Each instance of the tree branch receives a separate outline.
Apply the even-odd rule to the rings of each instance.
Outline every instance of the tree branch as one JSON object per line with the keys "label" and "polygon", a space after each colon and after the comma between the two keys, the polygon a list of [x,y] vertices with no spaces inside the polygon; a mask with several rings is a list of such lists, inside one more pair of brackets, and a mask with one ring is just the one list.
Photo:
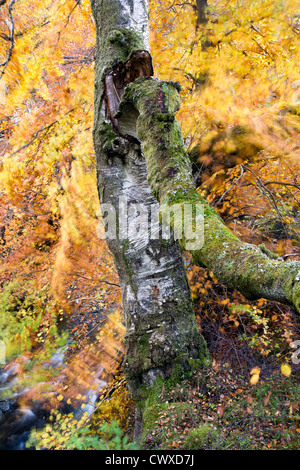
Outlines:
{"label": "tree branch", "polygon": [[[10,29],[10,33],[9,37],[10,45],[8,53],[6,60],[2,63],[0,64],[3,68],[0,75],[0,80],[4,74],[10,60],[11,59],[14,46],[14,22],[12,12],[13,6],[15,2],[15,0],[11,0],[10,4],[9,5],[9,13],[10,25],[11,25]],[[1,5],[5,3],[4,1]]]}
{"label": "tree branch", "polygon": [[[204,237],[202,247],[191,251],[194,264],[210,268],[219,280],[238,290],[250,299],[264,298],[294,305],[300,313],[300,262],[295,261],[283,262],[271,259],[263,253],[258,246],[242,242],[227,228],[219,215],[196,190],[193,182],[190,162],[184,144],[179,123],[174,117],[180,106],[178,87],[174,83],[160,81],[149,77],[138,79],[126,88],[117,115],[120,131],[122,131],[124,109],[127,114],[130,106],[139,112],[134,131],[141,142],[148,170],[148,181],[152,191],[161,204],[161,213],[168,212],[173,205],[202,205],[204,209],[204,234],[195,233],[195,239]],[[187,249],[189,240],[183,235],[179,241],[183,249]],[[174,218],[169,222],[175,233],[179,232]],[[188,222],[192,224],[192,217]]]}

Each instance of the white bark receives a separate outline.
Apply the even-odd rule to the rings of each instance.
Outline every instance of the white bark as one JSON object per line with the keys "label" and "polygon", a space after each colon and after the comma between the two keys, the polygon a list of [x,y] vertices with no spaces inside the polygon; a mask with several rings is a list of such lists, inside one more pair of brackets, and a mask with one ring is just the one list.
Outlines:
{"label": "white bark", "polygon": [[135,31],[143,36],[144,46],[144,50],[149,50],[149,43],[148,20],[148,0],[120,0],[120,4],[122,9],[124,20],[126,23],[128,28]]}

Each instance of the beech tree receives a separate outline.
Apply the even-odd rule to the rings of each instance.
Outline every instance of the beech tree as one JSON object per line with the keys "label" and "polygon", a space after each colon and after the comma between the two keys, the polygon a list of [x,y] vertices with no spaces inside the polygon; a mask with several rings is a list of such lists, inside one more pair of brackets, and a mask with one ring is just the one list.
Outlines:
{"label": "beech tree", "polygon": [[[180,105],[180,84],[154,79],[148,40],[148,15],[147,2],[143,0],[91,0],[93,14],[96,22],[97,44],[95,76],[94,127],[93,133],[97,164],[98,190],[104,218],[108,222],[108,207],[112,205],[117,223],[116,233],[107,235],[107,243],[113,255],[120,281],[126,326],[124,370],[129,388],[135,401],[140,403],[140,410],[157,378],[177,380],[192,369],[209,363],[209,355],[203,338],[197,328],[182,250],[190,250],[193,262],[199,266],[208,267],[220,281],[237,289],[249,299],[267,298],[292,305],[300,312],[300,263],[296,261],[284,262],[275,259],[266,248],[242,242],[227,228],[218,214],[197,191],[192,177],[191,166],[176,115]],[[189,218],[185,219],[185,224],[192,224],[197,205],[203,207],[203,231],[194,233],[194,242],[200,242],[190,248],[187,237],[155,238],[144,238],[139,235],[150,229],[146,220],[147,229],[138,231],[135,226],[139,215],[139,205],[159,212],[164,220],[168,220],[175,235],[180,229],[176,217],[163,217],[174,208],[194,207]],[[127,232],[122,231],[122,220],[126,220]]]}

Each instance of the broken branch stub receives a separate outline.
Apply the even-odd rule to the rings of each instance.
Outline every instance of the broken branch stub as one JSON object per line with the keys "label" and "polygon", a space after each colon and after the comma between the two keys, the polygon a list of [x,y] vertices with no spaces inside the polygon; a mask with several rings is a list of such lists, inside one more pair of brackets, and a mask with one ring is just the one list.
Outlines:
{"label": "broken branch stub", "polygon": [[153,75],[153,68],[151,55],[145,50],[138,50],[132,52],[129,58],[125,63],[121,62],[118,62],[114,65],[106,72],[104,81],[105,85],[105,92],[106,114],[111,121],[115,129],[118,130],[118,122],[115,116],[119,109],[119,105],[124,93],[125,87],[130,83],[134,82],[137,78],[144,77],[149,77]]}

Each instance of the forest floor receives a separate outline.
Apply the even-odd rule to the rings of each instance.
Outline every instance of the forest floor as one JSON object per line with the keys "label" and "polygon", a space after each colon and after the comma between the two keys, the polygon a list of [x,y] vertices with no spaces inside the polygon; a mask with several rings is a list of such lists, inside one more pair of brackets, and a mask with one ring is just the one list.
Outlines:
{"label": "forest floor", "polygon": [[[256,303],[249,303],[246,315],[240,313],[238,319],[225,310],[229,304],[220,303],[219,298],[229,298],[232,306],[237,301],[242,307],[245,300],[236,298],[236,293],[228,289],[225,296],[220,284],[212,283],[209,287],[207,294],[204,298],[207,314],[203,316],[203,308],[197,314],[197,321],[206,340],[213,363],[207,368],[197,371],[190,377],[170,388],[164,385],[158,389],[155,403],[146,416],[142,442],[142,448],[148,450],[158,449],[189,450],[299,450],[300,438],[300,365],[297,360],[293,360],[285,343],[287,337],[294,341],[299,338],[299,318],[290,308],[273,302],[261,307],[269,326],[266,343],[249,346],[249,338],[255,339],[264,337],[261,323],[257,324],[249,314]],[[106,410],[110,406],[123,429],[132,440],[134,424],[134,405],[129,398],[122,374],[115,379],[116,396],[112,393],[106,404]],[[98,430],[103,418],[103,409],[101,405],[93,417],[90,430]],[[286,363],[290,368],[287,375],[283,374],[281,366]],[[253,372],[259,374],[253,382]],[[290,327],[290,336],[285,333]],[[111,383],[108,388],[112,389]]]}
{"label": "forest floor", "polygon": [[[155,400],[155,404],[149,409],[146,417],[141,449],[150,450],[298,450],[300,442],[300,365],[293,365],[291,376],[284,376],[279,367],[263,367],[257,384],[250,384],[251,375],[225,363],[221,364],[213,360],[211,367],[196,372],[190,377],[170,388],[160,388]],[[115,382],[116,396],[112,392],[106,406],[106,411],[110,406],[110,412],[115,414],[130,440],[132,440],[134,425],[134,405],[128,395],[122,374]],[[92,419],[89,432],[98,431],[106,412],[100,406]]]}
{"label": "forest floor", "polygon": [[156,419],[151,423],[146,436],[145,449],[171,449],[238,450],[276,450],[280,449],[295,450],[299,448],[300,427],[299,418],[299,407],[300,391],[299,372],[289,377],[285,377],[278,373],[262,379],[254,386],[250,384],[249,377],[238,375],[226,364],[221,367],[213,367],[206,371],[197,373],[190,379],[176,386],[173,390],[161,394],[161,409]]}

